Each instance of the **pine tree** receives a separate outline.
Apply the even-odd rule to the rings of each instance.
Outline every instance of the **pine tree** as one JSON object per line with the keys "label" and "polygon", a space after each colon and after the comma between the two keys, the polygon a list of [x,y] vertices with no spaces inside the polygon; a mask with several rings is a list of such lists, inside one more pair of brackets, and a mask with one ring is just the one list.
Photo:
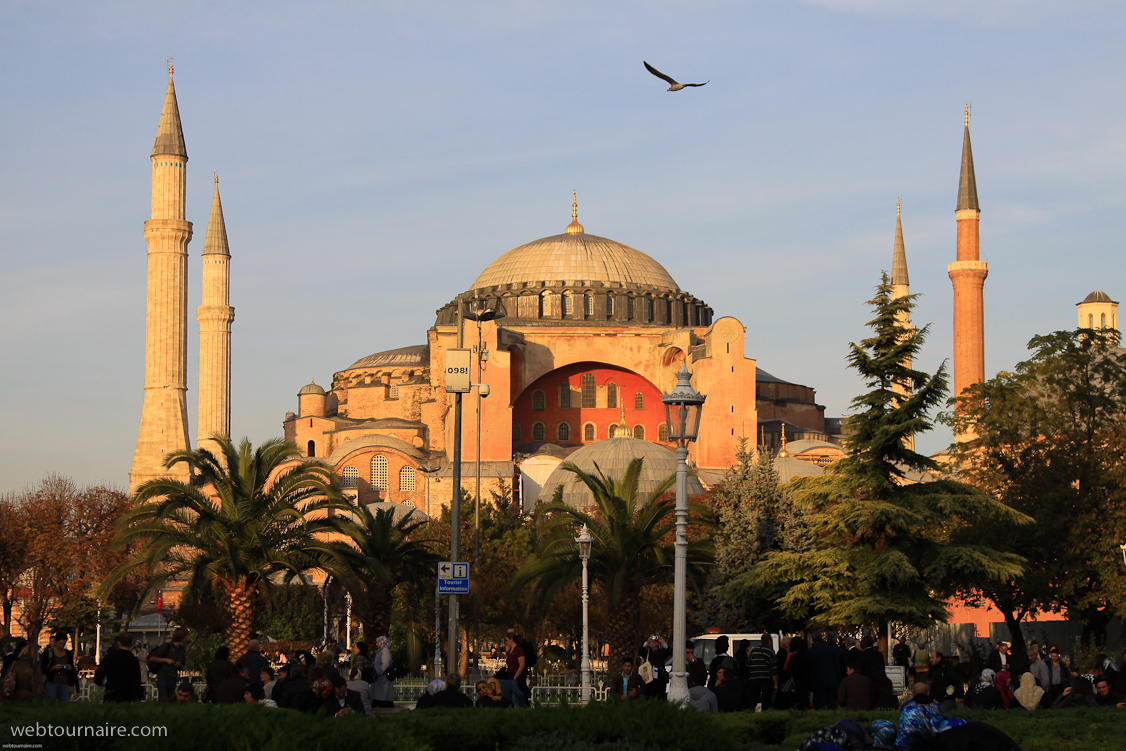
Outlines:
{"label": "pine tree", "polygon": [[771,600],[786,616],[806,623],[828,625],[885,625],[889,620],[920,626],[947,619],[944,599],[976,582],[1009,578],[1021,570],[1022,558],[998,552],[985,545],[951,545],[950,532],[987,513],[1016,524],[1028,519],[970,487],[948,479],[911,483],[911,478],[940,469],[933,460],[910,449],[904,439],[932,428],[930,414],[946,397],[947,379],[944,364],[932,376],[907,364],[916,361],[930,326],[915,330],[905,325],[916,296],[894,297],[886,273],[870,302],[876,316],[868,323],[873,336],[850,345],[849,363],[863,378],[869,390],[854,399],[846,448],[849,455],[830,466],[824,475],[795,479],[790,491],[794,505],[808,510],[806,520],[813,543],[809,549],[769,552],[762,563],[731,581],[724,590],[729,597],[747,602],[759,597]]}

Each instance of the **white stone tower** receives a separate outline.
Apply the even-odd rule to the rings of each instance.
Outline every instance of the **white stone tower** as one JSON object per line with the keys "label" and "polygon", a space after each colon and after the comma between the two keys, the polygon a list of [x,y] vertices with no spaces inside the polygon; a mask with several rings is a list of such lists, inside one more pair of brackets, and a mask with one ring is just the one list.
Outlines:
{"label": "white stone tower", "polygon": [[[902,228],[900,203],[897,199],[896,229],[893,250],[893,259],[891,279],[892,296],[895,300],[909,295],[909,279]],[[897,383],[892,386],[894,391],[907,398],[913,391],[911,384]],[[911,323],[908,312],[901,314],[900,323],[907,329],[913,331],[915,327]],[[905,446],[910,450],[914,450],[914,438],[912,434],[904,439]],[[912,361],[908,358],[904,363],[906,367],[911,367]]]}
{"label": "white stone tower", "polygon": [[168,86],[152,154],[152,192],[151,219],[144,223],[144,235],[148,245],[145,378],[143,407],[138,439],[129,480],[130,494],[145,481],[160,477],[189,480],[189,472],[181,464],[169,471],[162,465],[168,452],[190,449],[186,403],[187,246],[192,236],[192,224],[185,220],[185,200],[187,156],[170,65]]}
{"label": "white stone tower", "polygon": [[234,319],[234,308],[229,305],[229,267],[230,257],[223,213],[216,174],[213,201],[202,257],[202,303],[197,310],[197,319],[200,325],[199,384],[197,447],[207,449],[218,456],[218,447],[211,437],[230,438],[231,326]]}

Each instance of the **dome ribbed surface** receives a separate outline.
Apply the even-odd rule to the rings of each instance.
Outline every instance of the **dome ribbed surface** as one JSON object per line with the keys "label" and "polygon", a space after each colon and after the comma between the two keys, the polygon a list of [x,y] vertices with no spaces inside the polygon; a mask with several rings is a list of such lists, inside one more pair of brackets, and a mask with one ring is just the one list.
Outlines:
{"label": "dome ribbed surface", "polygon": [[[605,475],[616,480],[623,477],[630,462],[637,457],[643,459],[639,485],[639,499],[645,501],[653,489],[671,475],[675,474],[677,467],[676,454],[658,444],[631,438],[612,438],[589,444],[569,456],[566,461],[574,464],[584,471],[597,476],[599,469]],[[593,505],[593,494],[573,472],[565,470],[560,466],[553,471],[543,486],[538,498],[543,502],[548,502],[554,497],[556,486],[563,485],[563,501],[572,507],[583,508]],[[703,493],[703,487],[698,479],[690,475],[688,479],[688,497]]]}
{"label": "dome ribbed surface", "polygon": [[298,396],[314,394],[317,395],[325,395],[326,393],[322,387],[312,382],[305,386],[298,392]]}
{"label": "dome ribbed surface", "polygon": [[643,252],[609,239],[583,233],[566,233],[540,239],[515,248],[505,253],[487,267],[474,282],[471,290],[510,284],[549,282],[570,282],[593,281],[626,285],[651,285],[659,288],[679,291],[679,287],[662,265]]}
{"label": "dome ribbed surface", "polygon": [[1100,290],[1091,292],[1080,304],[1093,303],[1112,303],[1114,302],[1107,293]]}

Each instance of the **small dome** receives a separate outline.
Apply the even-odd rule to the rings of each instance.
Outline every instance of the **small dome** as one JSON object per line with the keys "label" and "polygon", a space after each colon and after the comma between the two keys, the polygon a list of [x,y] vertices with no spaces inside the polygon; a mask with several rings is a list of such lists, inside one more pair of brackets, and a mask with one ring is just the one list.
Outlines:
{"label": "small dome", "polygon": [[1112,303],[1117,304],[1104,292],[1100,290],[1097,290],[1090,293],[1080,304],[1097,303]]}
{"label": "small dome", "polygon": [[789,456],[788,452],[782,451],[774,460],[773,465],[781,485],[799,476],[817,476],[823,474],[823,469],[817,465]]}
{"label": "small dome", "polygon": [[415,345],[376,353],[362,358],[350,365],[347,370],[362,368],[428,366],[429,362],[429,345]]}
{"label": "small dome", "polygon": [[325,390],[314,382],[312,380],[309,384],[305,386],[298,392],[298,396],[311,395],[320,395],[322,396],[326,394]]}
{"label": "small dome", "polygon": [[[677,467],[676,454],[658,444],[633,438],[617,437],[589,444],[570,455],[567,460],[586,472],[597,475],[599,470],[607,476],[617,479],[621,478],[632,460],[639,457],[643,460],[639,483],[639,498],[646,499],[651,491],[671,475],[675,474]],[[593,498],[590,491],[573,472],[558,467],[550,475],[540,491],[539,499],[545,503],[553,499],[556,486],[563,486],[563,501],[573,507],[581,508],[593,505]],[[697,477],[688,476],[688,495],[692,496],[704,493],[704,488]]]}

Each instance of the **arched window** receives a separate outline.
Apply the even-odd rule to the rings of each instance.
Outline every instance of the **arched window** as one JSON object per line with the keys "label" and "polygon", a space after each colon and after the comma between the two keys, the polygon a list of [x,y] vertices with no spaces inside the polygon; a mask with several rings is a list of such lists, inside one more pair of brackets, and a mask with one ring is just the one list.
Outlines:
{"label": "arched window", "polygon": [[403,466],[399,472],[399,491],[414,491],[416,488],[416,475],[414,470],[407,466]]}
{"label": "arched window", "polygon": [[635,316],[635,297],[629,296],[626,301],[627,303],[626,316],[627,320],[633,320]]}
{"label": "arched window", "polygon": [[307,456],[312,457],[316,457],[315,441],[309,440],[307,446]]}
{"label": "arched window", "polygon": [[385,456],[376,455],[371,458],[370,465],[370,485],[373,490],[388,490],[388,462]]}
{"label": "arched window", "polygon": [[584,313],[585,317],[593,317],[594,313],[594,295],[588,292],[584,294]]}
{"label": "arched window", "polygon": [[633,431],[633,438],[640,440],[645,440],[645,430],[643,425],[638,424],[634,426]]}
{"label": "arched window", "polygon": [[512,441],[517,442],[521,440],[521,428],[519,423],[513,422],[512,425]]}
{"label": "arched window", "polygon": [[409,499],[404,499],[402,502],[404,505],[414,507],[414,502]]}
{"label": "arched window", "polygon": [[563,292],[561,300],[561,311],[563,316],[567,316],[573,314],[573,296],[570,290]]}
{"label": "arched window", "polygon": [[654,322],[654,299],[650,297],[645,299],[645,322]]}
{"label": "arched window", "polygon": [[1100,325],[1102,328],[1106,328],[1106,315],[1107,314],[1104,313],[1100,314]]}
{"label": "arched window", "polygon": [[[1093,314],[1089,314],[1088,317],[1088,328],[1093,328]],[[312,423],[312,421],[309,422]]]}
{"label": "arched window", "polygon": [[668,443],[668,431],[667,424],[661,423],[658,430],[658,441],[664,443]]}
{"label": "arched window", "polygon": [[358,484],[358,469],[354,466],[346,466],[342,472],[342,483],[344,488],[355,488]]}
{"label": "arched window", "polygon": [[594,373],[584,373],[581,378],[582,400],[582,408],[587,409],[592,409],[596,407],[596,383]]}
{"label": "arched window", "polygon": [[545,441],[545,426],[543,422],[537,422],[534,423],[532,437],[533,441]]}
{"label": "arched window", "polygon": [[644,395],[640,392],[636,392],[634,400],[634,409],[639,411],[644,410]]}
{"label": "arched window", "polygon": [[393,384],[390,389],[390,394],[389,399],[399,399],[399,389],[398,384]]}
{"label": "arched window", "polygon": [[567,409],[571,408],[571,391],[569,383],[565,382],[559,386],[559,407],[563,409]]}
{"label": "arched window", "polygon": [[557,427],[557,440],[562,442],[569,441],[571,437],[571,429],[569,423],[565,422],[561,422]]}
{"label": "arched window", "polygon": [[613,318],[614,314],[615,303],[615,299],[614,295],[607,295],[607,318],[609,319]]}
{"label": "arched window", "polygon": [[618,392],[617,385],[611,381],[607,386],[606,396],[607,400],[606,408],[616,409],[618,405]]}
{"label": "arched window", "polygon": [[584,442],[593,442],[595,439],[595,426],[591,423],[587,423],[584,427]]}
{"label": "arched window", "polygon": [[546,402],[545,393],[541,390],[534,390],[532,397],[532,409],[535,411],[541,411],[545,410],[545,400]]}

